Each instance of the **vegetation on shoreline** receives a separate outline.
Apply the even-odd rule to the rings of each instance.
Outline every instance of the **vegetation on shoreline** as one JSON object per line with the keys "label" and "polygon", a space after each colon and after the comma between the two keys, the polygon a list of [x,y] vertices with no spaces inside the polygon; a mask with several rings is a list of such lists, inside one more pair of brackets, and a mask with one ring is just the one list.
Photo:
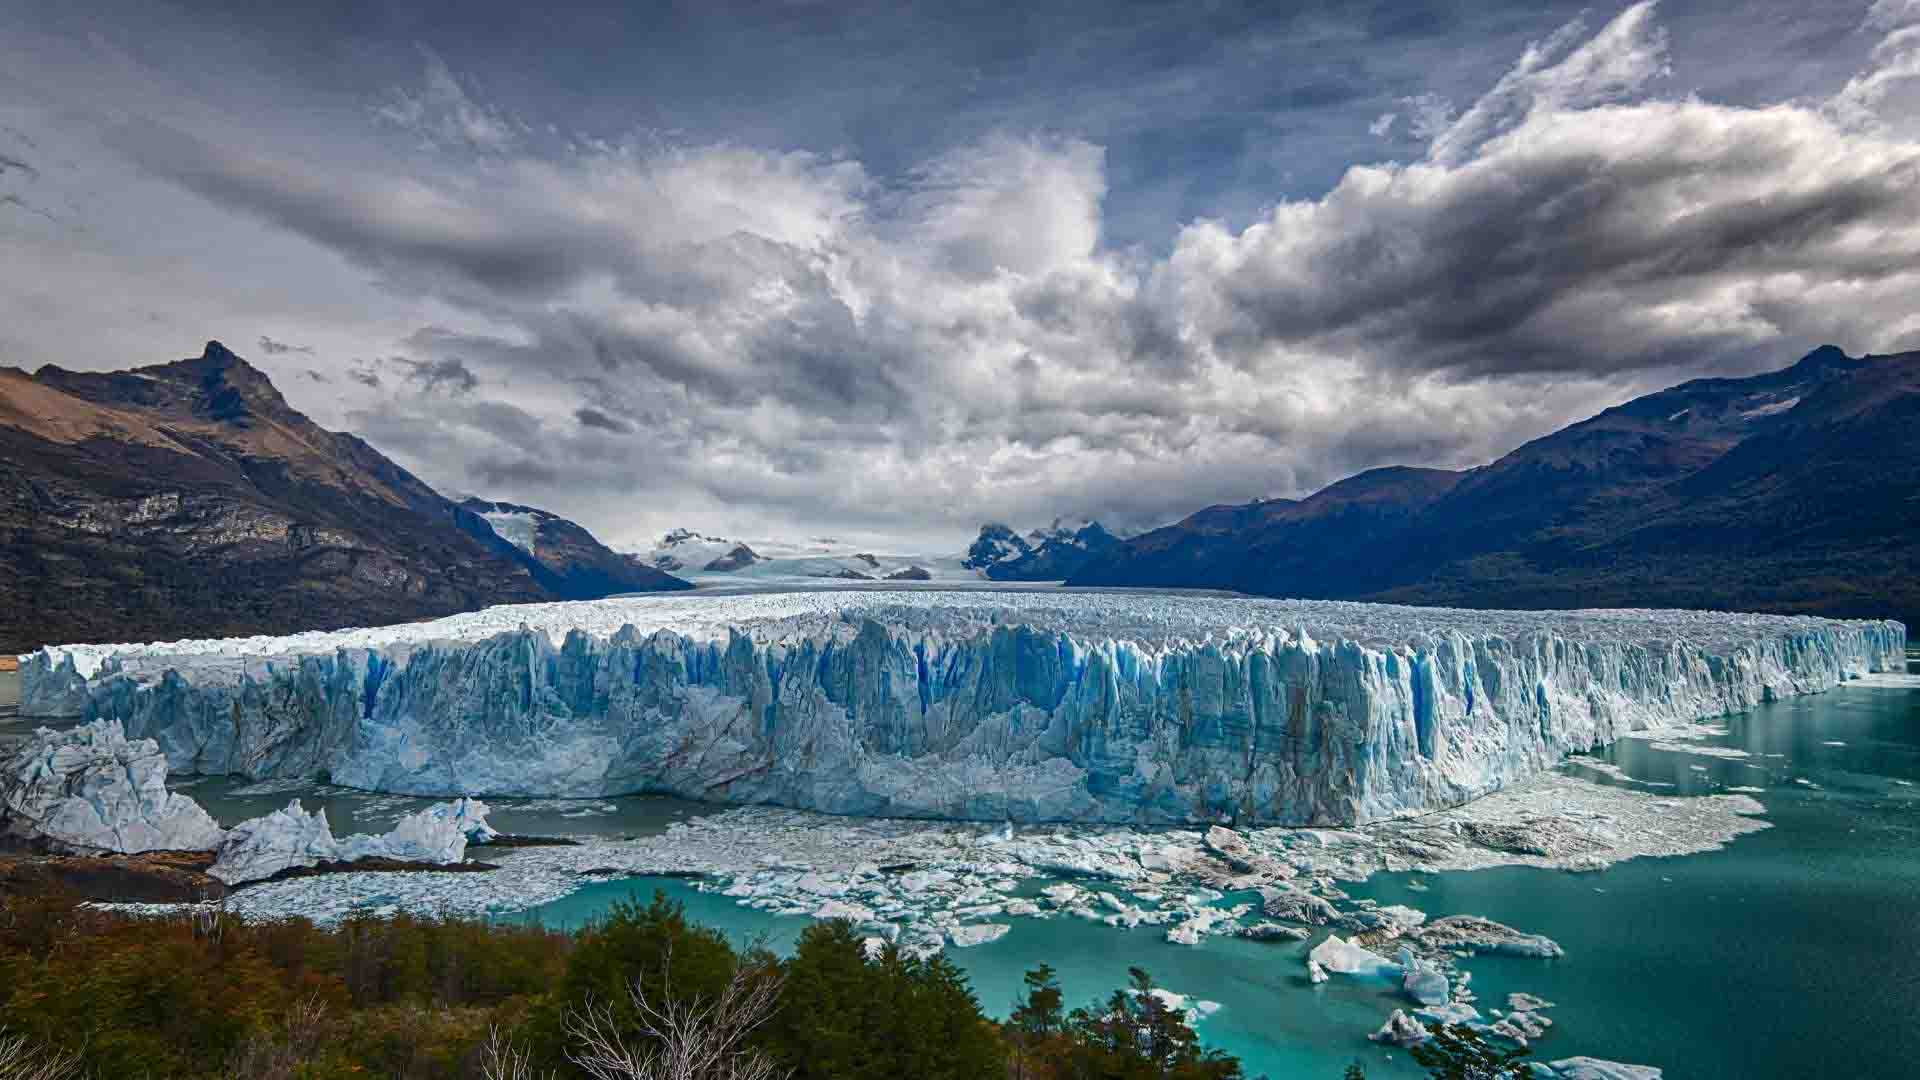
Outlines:
{"label": "vegetation on shoreline", "polygon": [[[787,958],[757,946],[739,949],[662,896],[615,904],[602,920],[571,934],[522,924],[363,916],[324,928],[302,919],[248,924],[205,909],[189,917],[143,918],[89,908],[68,893],[0,893],[0,1080],[74,1080],[137,1077],[147,1080],[656,1080],[982,1080],[1242,1080],[1241,1062],[1201,1043],[1178,1004],[1139,969],[1107,997],[1069,1010],[1050,966],[1033,969],[1004,1023],[986,1017],[964,974],[941,954],[921,959],[890,947],[872,948],[845,920],[812,924]],[[1476,1041],[1460,1047],[1477,1067],[1446,1069],[1451,1044],[1436,1044],[1435,1076],[1506,1077],[1515,1057],[1483,1061]]]}
{"label": "vegetation on shoreline", "polygon": [[[816,923],[784,959],[763,948],[737,949],[716,931],[693,924],[664,896],[615,905],[598,923],[570,935],[532,926],[363,916],[324,929],[302,919],[252,925],[212,914],[147,920],[83,907],[68,895],[0,895],[0,1043],[45,1065],[59,1056],[71,1066],[44,1073],[0,1072],[5,1077],[244,1078],[248,1080],[341,1080],[366,1076],[427,1080],[614,1076],[586,1036],[641,1060],[660,1047],[663,1009],[710,1009],[733,992],[758,992],[767,1009],[732,1048],[795,1080],[988,1077],[1225,1080],[1241,1076],[1238,1061],[1200,1048],[1191,1027],[1152,994],[1144,971],[1109,1000],[1065,1013],[1045,968],[1011,1021],[999,1025],[985,1016],[964,974],[941,955],[919,959],[892,948],[871,950],[846,922]],[[696,1076],[754,1075],[711,1070]]]}

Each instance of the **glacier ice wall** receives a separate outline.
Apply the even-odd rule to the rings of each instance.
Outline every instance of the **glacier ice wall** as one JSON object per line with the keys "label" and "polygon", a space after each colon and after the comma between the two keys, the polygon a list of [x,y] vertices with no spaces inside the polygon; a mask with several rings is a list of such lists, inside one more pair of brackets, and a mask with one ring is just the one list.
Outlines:
{"label": "glacier ice wall", "polygon": [[817,592],[737,597],[652,597],[498,608],[423,624],[281,638],[47,649],[24,658],[24,709],[121,719],[129,736],[156,739],[176,769],[262,778],[328,774],[336,784],[417,795],[592,796],[647,791],[856,814],[1029,821],[1356,823],[1462,803],[1633,731],[1687,722],[1902,666],[1905,632],[1900,623],[1663,611],[1483,612],[1342,603],[1076,593]]}

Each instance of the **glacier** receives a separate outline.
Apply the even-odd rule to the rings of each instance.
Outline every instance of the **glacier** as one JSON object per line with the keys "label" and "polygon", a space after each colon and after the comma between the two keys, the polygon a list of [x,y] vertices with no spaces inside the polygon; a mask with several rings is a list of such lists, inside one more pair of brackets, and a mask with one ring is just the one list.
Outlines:
{"label": "glacier", "polygon": [[51,647],[21,658],[24,713],[119,719],[130,737],[153,738],[176,770],[260,778],[321,776],[367,790],[430,796],[597,796],[645,792],[872,816],[1112,823],[1359,824],[1458,805],[1550,768],[1567,754],[1902,667],[1906,632],[1900,623],[1676,611],[1485,611],[1170,594],[857,590],[714,596],[660,596],[498,607],[418,624],[264,638]]}

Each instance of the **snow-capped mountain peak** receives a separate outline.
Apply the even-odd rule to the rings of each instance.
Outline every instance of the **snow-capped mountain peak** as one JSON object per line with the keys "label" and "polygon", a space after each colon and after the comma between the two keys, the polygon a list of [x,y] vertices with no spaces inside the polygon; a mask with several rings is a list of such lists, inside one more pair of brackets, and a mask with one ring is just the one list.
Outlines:
{"label": "snow-capped mountain peak", "polygon": [[1035,529],[1022,536],[1003,523],[987,523],[968,550],[963,565],[995,580],[1016,581],[1063,580],[1091,558],[1119,544],[1119,539],[1096,521],[1088,521],[1076,529],[1057,518],[1050,526]]}
{"label": "snow-capped mountain peak", "polygon": [[745,568],[763,560],[750,546],[736,541],[704,535],[684,528],[675,528],[664,535],[660,543],[644,556],[645,561],[656,568],[670,572],[728,572]]}

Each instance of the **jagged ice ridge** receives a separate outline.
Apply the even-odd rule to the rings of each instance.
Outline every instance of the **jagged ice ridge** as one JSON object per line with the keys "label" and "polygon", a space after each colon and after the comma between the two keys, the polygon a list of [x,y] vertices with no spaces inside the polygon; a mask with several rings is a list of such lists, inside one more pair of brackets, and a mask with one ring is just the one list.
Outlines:
{"label": "jagged ice ridge", "polygon": [[42,649],[22,662],[25,711],[122,719],[130,735],[155,738],[176,769],[262,778],[319,775],[363,789],[422,795],[594,796],[649,791],[858,814],[1017,821],[1359,823],[1459,804],[1625,735],[1724,713],[1902,666],[1906,630],[1899,623],[1672,611],[1505,612],[1173,595],[858,591],[711,597],[647,597],[494,608],[426,623],[284,637]]}

